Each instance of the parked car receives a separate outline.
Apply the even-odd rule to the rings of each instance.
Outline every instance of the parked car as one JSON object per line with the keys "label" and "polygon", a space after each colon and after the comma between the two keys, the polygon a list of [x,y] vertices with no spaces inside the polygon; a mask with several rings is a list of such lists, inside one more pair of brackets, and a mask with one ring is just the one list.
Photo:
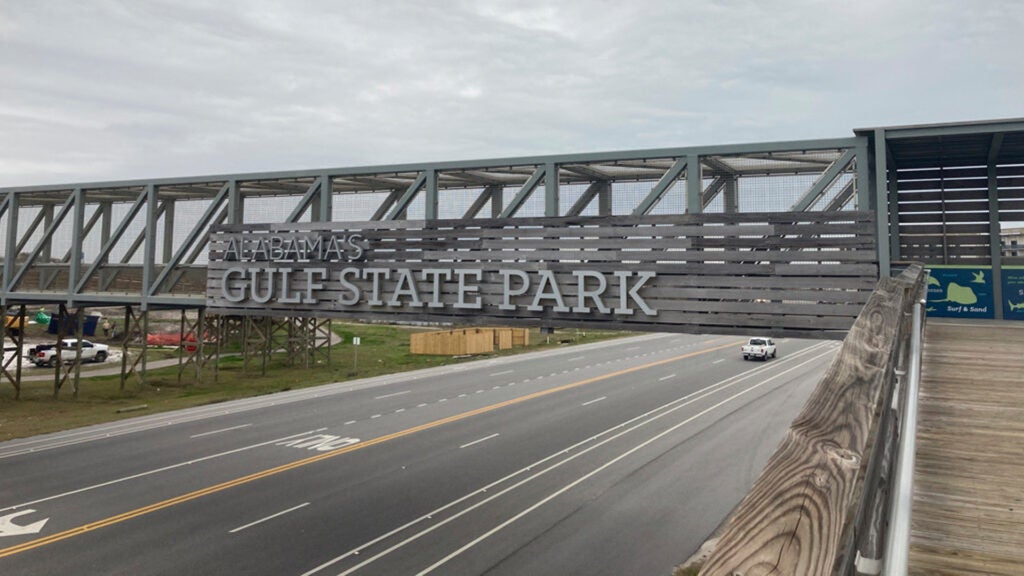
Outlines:
{"label": "parked car", "polygon": [[770,357],[775,359],[777,352],[776,346],[772,338],[762,337],[755,337],[749,339],[747,344],[743,345],[741,350],[744,360],[752,358],[759,358],[764,361]]}
{"label": "parked car", "polygon": [[[109,354],[109,345],[96,343],[86,340],[81,340],[81,361],[86,362],[104,362]],[[32,357],[33,362],[38,366],[46,366],[51,367],[55,365],[57,353],[57,346],[41,345],[35,348]],[[76,354],[77,341],[73,339],[63,339],[60,344],[61,360],[66,363],[74,362]]]}

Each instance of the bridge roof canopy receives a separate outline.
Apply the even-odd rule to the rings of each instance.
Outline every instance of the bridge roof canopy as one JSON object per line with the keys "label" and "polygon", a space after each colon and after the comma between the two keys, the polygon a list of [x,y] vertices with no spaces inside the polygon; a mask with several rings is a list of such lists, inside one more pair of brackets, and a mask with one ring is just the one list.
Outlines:
{"label": "bridge roof canopy", "polygon": [[854,130],[857,135],[864,136],[880,132],[884,135],[889,161],[901,169],[977,166],[986,166],[991,158],[995,164],[1024,164],[1024,118],[1009,119],[867,128]]}

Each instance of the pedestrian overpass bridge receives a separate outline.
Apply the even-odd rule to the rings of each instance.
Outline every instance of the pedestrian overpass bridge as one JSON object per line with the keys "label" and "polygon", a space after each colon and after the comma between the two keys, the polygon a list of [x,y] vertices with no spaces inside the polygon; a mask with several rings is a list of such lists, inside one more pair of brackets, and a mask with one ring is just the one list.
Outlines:
{"label": "pedestrian overpass bridge", "polygon": [[[448,162],[0,188],[0,241],[4,244],[0,301],[9,317],[23,318],[42,306],[56,313],[62,336],[81,336],[81,317],[91,308],[124,308],[121,347],[140,346],[135,363],[122,363],[122,379],[134,372],[144,383],[148,313],[158,310],[180,310],[182,335],[199,336],[187,361],[198,371],[212,358],[203,334],[222,334],[238,321],[270,340],[271,321],[285,322],[300,347],[315,349],[328,339],[322,318],[567,327],[607,326],[635,330],[841,338],[859,361],[846,360],[848,395],[823,394],[790,448],[803,455],[781,478],[803,484],[770,508],[786,512],[777,525],[751,511],[751,522],[704,573],[758,575],[791,558],[800,573],[816,574],[881,558],[882,504],[863,498],[888,481],[874,443],[901,418],[888,416],[881,399],[902,393],[894,372],[909,369],[904,345],[913,331],[902,319],[913,301],[928,292],[928,315],[996,321],[1024,320],[1024,257],[1004,231],[1024,221],[1024,119],[858,129],[848,138]],[[930,390],[933,366],[946,373],[943,338],[987,340],[927,323],[923,389]],[[21,359],[4,358],[3,377],[20,391]],[[950,408],[922,404],[922,428],[941,420]],[[926,490],[918,497],[923,508],[930,498],[946,503],[964,498]],[[55,392],[69,375],[77,383],[77,369],[55,368]],[[816,444],[817,426],[836,427],[838,437]],[[20,345],[17,321],[5,323],[5,340]],[[982,431],[985,426],[950,416],[947,421]],[[909,556],[926,563],[923,543]],[[923,451],[921,480],[932,462]],[[1006,513],[976,514],[1005,521]],[[862,388],[870,371],[874,388]],[[913,262],[932,270],[929,279]],[[839,398],[854,403],[840,411]]]}

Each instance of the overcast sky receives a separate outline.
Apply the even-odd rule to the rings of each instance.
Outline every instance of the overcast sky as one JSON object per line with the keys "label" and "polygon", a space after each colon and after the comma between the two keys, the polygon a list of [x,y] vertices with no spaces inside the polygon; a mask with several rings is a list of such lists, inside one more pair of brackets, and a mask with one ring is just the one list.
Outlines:
{"label": "overcast sky", "polygon": [[853,128],[1024,116],[1024,3],[1017,0],[823,1],[574,0],[316,1],[94,1],[0,0],[0,186],[9,186],[332,167],[851,136]]}

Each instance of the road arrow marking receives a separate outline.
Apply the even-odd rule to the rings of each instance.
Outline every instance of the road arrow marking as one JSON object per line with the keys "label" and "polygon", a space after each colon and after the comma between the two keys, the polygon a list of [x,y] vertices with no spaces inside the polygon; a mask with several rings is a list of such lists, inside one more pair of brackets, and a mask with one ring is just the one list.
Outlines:
{"label": "road arrow marking", "polygon": [[15,536],[39,533],[50,518],[43,519],[28,525],[21,526],[13,523],[13,519],[19,516],[34,513],[34,509],[27,509],[22,511],[10,514],[0,517],[0,537],[9,536]]}

